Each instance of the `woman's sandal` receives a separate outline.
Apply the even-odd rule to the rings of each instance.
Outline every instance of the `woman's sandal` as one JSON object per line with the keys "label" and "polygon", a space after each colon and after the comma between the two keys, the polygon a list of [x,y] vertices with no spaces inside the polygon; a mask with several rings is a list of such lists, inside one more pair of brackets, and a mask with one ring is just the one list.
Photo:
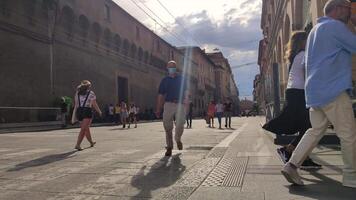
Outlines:
{"label": "woman's sandal", "polygon": [[94,147],[94,146],[96,143],[97,142],[92,142],[90,146],[90,147]]}
{"label": "woman's sandal", "polygon": [[79,151],[80,151],[84,150],[79,146],[80,147],[76,146],[75,149]]}

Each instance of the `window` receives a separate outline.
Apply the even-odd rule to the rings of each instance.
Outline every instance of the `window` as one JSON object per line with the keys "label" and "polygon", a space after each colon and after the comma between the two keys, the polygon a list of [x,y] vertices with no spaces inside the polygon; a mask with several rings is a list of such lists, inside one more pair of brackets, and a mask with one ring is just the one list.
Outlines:
{"label": "window", "polygon": [[144,57],[144,61],[147,65],[148,64],[149,58],[149,53],[146,51],[145,50]]}
{"label": "window", "polygon": [[72,37],[73,33],[74,24],[75,18],[73,10],[70,7],[66,6],[62,9],[61,23],[63,28],[65,32],[68,37]]}
{"label": "window", "polygon": [[121,39],[119,35],[117,33],[114,37],[113,42],[114,40],[113,49],[117,52],[121,51],[120,50],[121,43]]}
{"label": "window", "polygon": [[110,9],[109,5],[105,4],[104,9],[105,20],[110,21],[111,21],[110,10]]}
{"label": "window", "polygon": [[102,31],[101,26],[97,23],[95,22],[94,24],[93,22],[91,34],[91,38],[94,42],[99,43],[100,41],[100,39]]}
{"label": "window", "polygon": [[122,53],[126,56],[128,55],[129,49],[129,42],[126,38],[123,43]]}
{"label": "window", "polygon": [[110,48],[111,44],[111,32],[108,28],[104,30],[104,45],[109,48]]}
{"label": "window", "polygon": [[138,52],[138,60],[141,61],[143,60],[143,50],[140,46]]}
{"label": "window", "polygon": [[88,18],[83,15],[82,14],[79,18],[79,34],[83,39],[87,37],[89,26],[90,26],[89,23]]}
{"label": "window", "polygon": [[135,58],[136,54],[136,49],[137,49],[135,44],[133,43],[131,46],[130,56],[131,58]]}

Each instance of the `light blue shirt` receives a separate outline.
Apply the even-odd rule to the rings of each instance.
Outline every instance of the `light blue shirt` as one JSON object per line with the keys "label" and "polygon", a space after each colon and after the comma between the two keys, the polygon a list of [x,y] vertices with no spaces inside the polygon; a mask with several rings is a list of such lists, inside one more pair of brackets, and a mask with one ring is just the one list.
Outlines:
{"label": "light blue shirt", "polygon": [[305,85],[306,101],[307,107],[322,107],[336,99],[341,93],[352,88],[352,53],[356,53],[356,35],[350,31],[346,25],[340,21],[327,17],[318,18],[318,23],[312,30],[308,38],[306,50],[305,65],[306,63],[306,80]]}

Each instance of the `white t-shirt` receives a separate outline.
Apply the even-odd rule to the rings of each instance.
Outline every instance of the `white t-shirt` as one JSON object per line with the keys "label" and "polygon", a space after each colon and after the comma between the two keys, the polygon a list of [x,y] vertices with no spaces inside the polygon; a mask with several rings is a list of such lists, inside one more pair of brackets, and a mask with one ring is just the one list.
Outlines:
{"label": "white t-shirt", "polygon": [[215,107],[216,109],[217,114],[218,113],[222,113],[224,111],[224,107],[223,104],[219,103],[218,104],[217,103]]}
{"label": "white t-shirt", "polygon": [[[90,93],[86,102],[84,106],[85,107],[92,107],[92,104],[95,99],[96,101],[96,96],[94,92],[92,91],[90,91]],[[84,102],[86,98],[87,94],[83,95],[79,95],[79,98],[80,106],[83,106]],[[76,101],[74,102],[76,102],[76,106],[79,107],[78,100],[78,93],[76,93],[75,96]]]}
{"label": "white t-shirt", "polygon": [[305,87],[305,65],[304,61],[305,53],[306,52],[302,51],[296,55],[293,61],[291,69],[289,73],[288,83],[287,85],[287,89],[291,88],[298,89],[304,89]]}
{"label": "white t-shirt", "polygon": [[129,113],[137,114],[137,108],[135,107],[130,107]]}
{"label": "white t-shirt", "polygon": [[109,110],[109,115],[114,115],[114,110],[115,112],[114,106],[109,106],[108,112]]}

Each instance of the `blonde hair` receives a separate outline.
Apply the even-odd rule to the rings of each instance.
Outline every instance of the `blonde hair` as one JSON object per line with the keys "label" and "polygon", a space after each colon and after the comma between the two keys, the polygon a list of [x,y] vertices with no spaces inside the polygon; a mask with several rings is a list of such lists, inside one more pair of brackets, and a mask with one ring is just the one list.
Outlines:
{"label": "blonde hair", "polygon": [[87,90],[90,88],[91,84],[92,83],[88,80],[82,80],[80,84],[79,86],[78,84],[77,90],[79,95],[83,95],[86,94]]}
{"label": "blonde hair", "polygon": [[289,42],[287,46],[285,59],[291,64],[292,64],[295,57],[298,53],[305,50],[305,45],[308,35],[305,31],[295,31],[297,32],[293,32]]}

